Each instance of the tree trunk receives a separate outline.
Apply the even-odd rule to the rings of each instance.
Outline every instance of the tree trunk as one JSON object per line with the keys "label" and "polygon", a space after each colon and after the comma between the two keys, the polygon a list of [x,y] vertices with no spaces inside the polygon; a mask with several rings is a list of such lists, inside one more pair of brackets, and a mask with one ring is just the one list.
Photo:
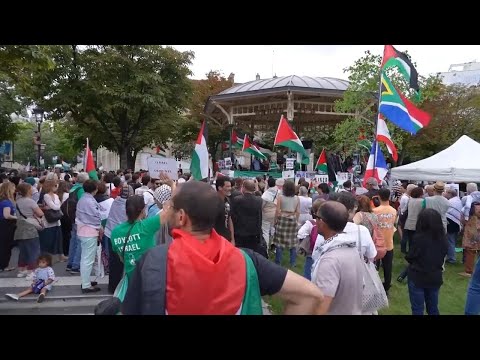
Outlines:
{"label": "tree trunk", "polygon": [[[129,169],[128,164],[128,151],[129,153],[128,147],[126,147],[118,149],[118,153],[120,156],[120,169],[124,170]],[[131,168],[129,168],[133,170],[135,169]]]}
{"label": "tree trunk", "polygon": [[[135,165],[137,153],[134,151],[133,150],[133,156],[131,148],[127,153],[127,168],[129,168],[135,171]],[[144,170],[146,169],[141,169]]]}

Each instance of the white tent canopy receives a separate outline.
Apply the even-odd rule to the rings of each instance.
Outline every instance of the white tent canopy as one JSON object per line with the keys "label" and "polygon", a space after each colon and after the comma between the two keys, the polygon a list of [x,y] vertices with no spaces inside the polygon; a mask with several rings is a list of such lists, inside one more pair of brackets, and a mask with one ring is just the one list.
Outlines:
{"label": "white tent canopy", "polygon": [[463,136],[452,145],[446,149],[428,158],[409,164],[391,169],[391,177],[396,179],[409,180],[439,181],[450,182],[480,182],[480,144],[464,134]]}

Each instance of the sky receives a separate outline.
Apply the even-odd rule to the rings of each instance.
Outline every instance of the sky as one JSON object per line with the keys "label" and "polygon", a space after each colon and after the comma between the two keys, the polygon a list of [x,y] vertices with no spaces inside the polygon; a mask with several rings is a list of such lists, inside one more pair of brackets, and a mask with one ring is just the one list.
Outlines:
{"label": "sky", "polygon": [[[319,77],[333,77],[347,80],[348,74],[343,73],[343,69],[351,65],[368,50],[375,54],[383,54],[383,45],[223,45],[171,45],[177,49],[183,51],[191,50],[196,54],[191,67],[193,79],[202,79],[211,70],[220,70],[226,76],[233,72],[235,76],[235,82],[242,83],[254,80],[257,72],[262,79],[270,78],[275,74],[279,76],[293,75]],[[426,76],[440,72],[447,72],[450,65],[474,61],[480,61],[480,45],[394,45],[397,50],[402,51],[407,50],[416,64],[420,75]]]}

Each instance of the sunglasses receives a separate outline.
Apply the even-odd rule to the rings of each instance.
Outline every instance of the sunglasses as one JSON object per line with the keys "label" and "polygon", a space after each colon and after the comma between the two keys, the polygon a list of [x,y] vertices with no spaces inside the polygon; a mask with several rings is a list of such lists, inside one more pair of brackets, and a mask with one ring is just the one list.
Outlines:
{"label": "sunglasses", "polygon": [[160,181],[159,183],[155,183],[155,186],[161,186],[161,185]]}

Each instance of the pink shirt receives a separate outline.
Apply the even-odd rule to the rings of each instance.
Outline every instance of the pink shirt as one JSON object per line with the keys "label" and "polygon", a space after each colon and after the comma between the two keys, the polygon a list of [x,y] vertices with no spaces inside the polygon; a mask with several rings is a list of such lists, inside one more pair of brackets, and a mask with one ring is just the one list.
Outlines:
{"label": "pink shirt", "polygon": [[82,237],[97,237],[99,236],[99,232],[98,230],[87,225],[82,224],[77,221],[77,236]]}

